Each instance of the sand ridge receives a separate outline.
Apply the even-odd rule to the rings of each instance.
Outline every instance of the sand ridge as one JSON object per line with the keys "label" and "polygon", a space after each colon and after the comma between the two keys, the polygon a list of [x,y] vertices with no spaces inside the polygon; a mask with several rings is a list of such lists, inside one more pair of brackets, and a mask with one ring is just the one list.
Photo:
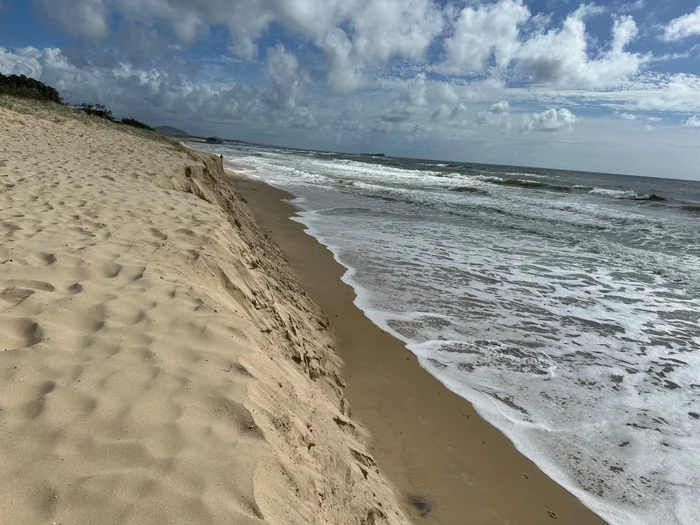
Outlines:
{"label": "sand ridge", "polygon": [[502,525],[544,525],[549,524],[604,525],[602,520],[516,450],[506,436],[483,419],[469,402],[449,390],[425,370],[403,343],[373,324],[355,304],[356,292],[341,280],[346,270],[328,249],[306,233],[304,224],[286,219],[299,213],[290,203],[294,195],[251,178],[235,177],[236,187],[249,202],[259,224],[285,253],[308,293],[327,315],[336,338],[335,350],[344,360],[343,375],[347,382],[345,394],[353,406],[353,419],[362,423],[371,433],[370,449],[379,466],[400,494],[405,514],[416,523],[435,525],[495,524]]}
{"label": "sand ridge", "polygon": [[406,523],[393,494],[366,449],[364,431],[350,419],[326,318],[304,293],[281,253],[258,229],[244,201],[228,183],[219,160],[121,131],[111,124],[19,112],[0,107],[0,495],[0,515],[6,523],[235,523],[239,524]]}

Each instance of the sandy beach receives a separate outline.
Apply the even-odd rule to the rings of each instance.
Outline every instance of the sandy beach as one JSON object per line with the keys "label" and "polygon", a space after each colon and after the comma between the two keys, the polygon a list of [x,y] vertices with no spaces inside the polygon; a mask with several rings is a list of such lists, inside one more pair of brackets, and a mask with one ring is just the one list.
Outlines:
{"label": "sandy beach", "polygon": [[407,523],[395,496],[365,446],[366,432],[351,420],[327,318],[309,299],[277,247],[259,230],[247,206],[225,178],[219,158],[202,155],[157,137],[86,117],[68,109],[5,99],[0,111],[0,515],[4,524],[155,524],[234,523],[238,524]]}
{"label": "sandy beach", "polygon": [[236,186],[250,204],[261,227],[282,249],[301,279],[302,285],[330,319],[330,326],[337,338],[337,350],[346,365],[343,374],[347,382],[346,394],[352,408],[352,416],[371,432],[371,450],[381,470],[396,487],[405,511],[415,522],[446,525],[483,524],[533,524],[562,523],[580,525],[605,523],[574,497],[546,476],[530,461],[519,453],[500,432],[482,419],[468,402],[448,390],[418,364],[417,359],[400,342],[371,323],[353,303],[355,294],[351,287],[340,281],[345,269],[335,261],[330,251],[304,232],[304,226],[287,218],[296,214],[296,209],[285,201],[294,196],[253,179],[238,177]]}
{"label": "sandy beach", "polygon": [[223,169],[220,159],[107,123],[34,104],[14,104],[15,110],[1,108],[0,193],[0,376],[1,513],[9,523],[358,523],[500,524],[603,523],[575,499],[543,474],[465,402],[424,371],[401,343],[372,324],[353,304],[354,292],[339,280],[344,271],[327,250],[288,217],[296,213],[285,192]]}
{"label": "sandy beach", "polygon": [[700,70],[700,2],[625,0],[0,0],[0,525],[405,525],[700,525]]}

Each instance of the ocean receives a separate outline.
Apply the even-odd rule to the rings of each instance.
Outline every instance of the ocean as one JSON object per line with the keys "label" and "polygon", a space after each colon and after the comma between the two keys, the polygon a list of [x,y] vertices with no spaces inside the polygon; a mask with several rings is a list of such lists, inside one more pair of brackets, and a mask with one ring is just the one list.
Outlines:
{"label": "ocean", "polygon": [[195,146],[224,155],[229,166],[296,195],[292,203],[302,211],[297,219],[348,269],[343,279],[357,291],[356,303],[374,323],[406,343],[423,367],[453,391],[470,401],[484,418],[505,433],[515,446],[551,477],[612,525],[700,524],[700,202],[700,182],[554,170],[292,150],[235,143]]}

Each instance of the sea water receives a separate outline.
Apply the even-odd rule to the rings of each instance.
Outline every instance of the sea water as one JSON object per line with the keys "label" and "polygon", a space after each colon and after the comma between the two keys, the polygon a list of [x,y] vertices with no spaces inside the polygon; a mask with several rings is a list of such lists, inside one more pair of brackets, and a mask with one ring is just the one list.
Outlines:
{"label": "sea water", "polygon": [[652,178],[291,150],[231,143],[204,148],[224,155],[232,167],[295,194],[300,221],[348,270],[343,279],[357,291],[356,303],[372,321],[406,343],[425,368],[449,388],[471,402],[481,415],[506,434],[520,451],[610,524],[700,524],[700,182],[673,180],[673,173],[662,174],[670,178]]}

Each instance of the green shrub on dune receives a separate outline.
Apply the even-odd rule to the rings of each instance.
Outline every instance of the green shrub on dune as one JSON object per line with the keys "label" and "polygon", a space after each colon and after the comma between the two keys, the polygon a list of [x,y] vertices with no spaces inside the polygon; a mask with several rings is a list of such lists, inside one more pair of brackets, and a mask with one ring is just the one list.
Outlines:
{"label": "green shrub on dune", "polygon": [[75,119],[98,126],[114,126],[120,131],[165,143],[180,151],[187,151],[186,147],[176,140],[158,133],[148,125],[133,118],[116,119],[111,112],[104,104],[87,103],[72,105],[63,102],[58,90],[35,79],[22,75],[7,75],[0,73],[0,106],[22,113],[30,114],[59,123],[71,119]]}
{"label": "green shrub on dune", "polygon": [[111,111],[101,104],[84,103],[76,106],[76,110],[77,109],[91,116],[94,116],[112,122],[116,121]]}
{"label": "green shrub on dune", "polygon": [[121,124],[122,124],[130,126],[155,132],[155,130],[151,127],[135,119],[129,118],[125,118],[121,120]]}
{"label": "green shrub on dune", "polygon": [[0,94],[4,94],[12,96],[53,102],[59,104],[64,104],[58,92],[55,88],[46,85],[39,81],[24,75],[5,75],[0,72]]}

